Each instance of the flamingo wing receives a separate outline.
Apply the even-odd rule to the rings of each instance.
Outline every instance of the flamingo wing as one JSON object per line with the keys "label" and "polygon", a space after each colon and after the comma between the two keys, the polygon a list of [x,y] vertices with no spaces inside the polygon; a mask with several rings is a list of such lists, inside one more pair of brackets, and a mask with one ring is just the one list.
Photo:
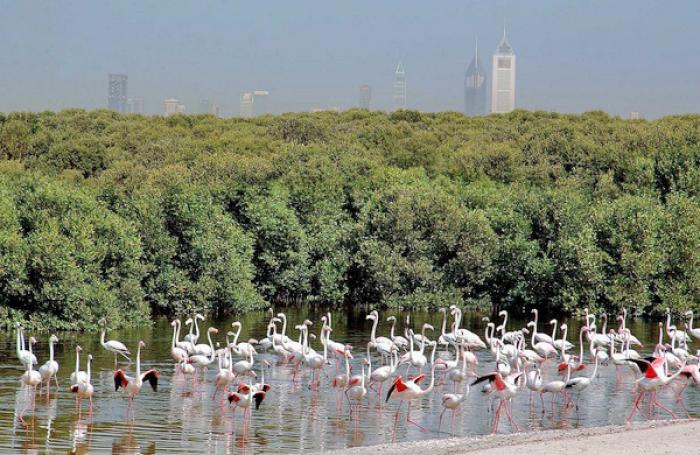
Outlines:
{"label": "flamingo wing", "polygon": [[116,340],[110,340],[105,343],[105,345],[106,345],[111,349],[122,352],[126,354],[130,354],[130,353],[126,346],[122,343]]}
{"label": "flamingo wing", "polygon": [[236,403],[240,401],[240,398],[238,394],[233,392],[231,392],[230,394],[229,392],[228,399],[229,403],[233,403],[235,401]]}
{"label": "flamingo wing", "polygon": [[158,381],[160,374],[159,370],[154,369],[152,369],[142,374],[142,381],[143,381],[147,380],[153,390],[153,391],[157,391]]}
{"label": "flamingo wing", "polygon": [[255,403],[255,410],[259,409],[260,406],[264,399],[266,395],[266,391],[257,391],[253,396]]}
{"label": "flamingo wing", "polygon": [[238,389],[238,393],[249,393],[250,391],[250,387],[246,384],[239,384]]}
{"label": "flamingo wing", "polygon": [[119,369],[114,373],[115,392],[116,391],[121,387],[123,388],[127,386],[129,382],[128,379],[123,370]]}

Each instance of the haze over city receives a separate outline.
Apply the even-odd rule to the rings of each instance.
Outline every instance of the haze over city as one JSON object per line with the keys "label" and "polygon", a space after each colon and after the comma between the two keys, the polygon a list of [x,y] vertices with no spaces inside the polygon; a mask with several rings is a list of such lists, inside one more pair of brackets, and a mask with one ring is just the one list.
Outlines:
{"label": "haze over city", "polygon": [[176,97],[192,113],[198,113],[203,99],[219,105],[223,115],[238,115],[240,94],[257,90],[269,91],[268,109],[273,112],[357,107],[361,84],[371,86],[371,109],[392,109],[392,90],[397,62],[402,61],[406,74],[407,108],[428,111],[464,111],[464,77],[478,38],[479,52],[490,79],[491,58],[501,40],[505,20],[509,41],[517,57],[517,108],[577,112],[600,109],[622,116],[638,111],[646,118],[700,111],[700,60],[698,55],[700,4],[691,0],[675,2],[637,1],[571,3],[546,0],[531,2],[502,1],[374,2],[363,0],[345,4],[318,1],[254,4],[170,2],[165,12],[161,4],[136,2],[100,3],[81,1],[67,3],[15,2],[5,4],[0,23],[0,111],[60,109],[75,107],[90,109],[107,108],[107,74],[128,74],[129,97],[143,98],[145,114],[163,114],[163,100]]}

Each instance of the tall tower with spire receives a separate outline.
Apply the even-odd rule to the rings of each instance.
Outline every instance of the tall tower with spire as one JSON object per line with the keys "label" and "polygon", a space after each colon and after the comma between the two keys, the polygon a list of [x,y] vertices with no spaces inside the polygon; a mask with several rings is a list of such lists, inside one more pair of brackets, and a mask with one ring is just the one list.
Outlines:
{"label": "tall tower with spire", "polygon": [[464,85],[464,112],[466,115],[475,116],[487,114],[487,91],[486,87],[487,73],[479,58],[478,49],[478,39],[475,46],[475,54],[469,65],[465,74]]}
{"label": "tall tower with spire", "polygon": [[493,57],[492,72],[491,111],[494,113],[507,113],[512,111],[515,107],[515,80],[516,58],[514,52],[507,39],[506,30],[504,25],[503,36],[499,45]]}
{"label": "tall tower with spire", "polygon": [[405,109],[407,105],[406,86],[406,80],[404,68],[401,61],[399,61],[395,73],[393,88],[393,110]]}

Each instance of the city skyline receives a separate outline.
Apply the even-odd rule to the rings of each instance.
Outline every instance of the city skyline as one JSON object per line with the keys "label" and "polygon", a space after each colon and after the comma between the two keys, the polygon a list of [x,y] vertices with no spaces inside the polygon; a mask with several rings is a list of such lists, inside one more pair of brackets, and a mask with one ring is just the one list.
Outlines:
{"label": "city skyline", "polygon": [[[573,112],[599,109],[625,116],[634,111],[649,119],[672,113],[697,112],[700,105],[700,59],[687,58],[682,71],[668,71],[683,57],[696,55],[700,34],[697,20],[700,4],[688,1],[674,2],[673,9],[652,1],[589,2],[572,4],[550,0],[539,0],[534,5],[508,0],[462,2],[450,0],[432,6],[415,1],[374,3],[363,0],[347,5],[310,1],[302,7],[284,4],[256,6],[220,4],[192,20],[196,7],[176,1],[166,11],[156,5],[127,1],[105,6],[81,0],[62,5],[46,5],[42,13],[34,2],[8,2],[0,22],[0,35],[4,44],[0,52],[0,111],[104,107],[104,75],[108,73],[129,74],[129,96],[143,98],[145,114],[162,113],[162,100],[175,95],[186,106],[198,106],[202,99],[216,100],[225,116],[238,113],[237,95],[253,87],[264,87],[274,93],[273,112],[302,111],[321,106],[338,106],[344,109],[357,105],[359,83],[373,86],[372,109],[391,110],[393,106],[390,74],[401,59],[408,73],[408,107],[423,111],[464,111],[464,72],[474,52],[474,36],[479,36],[481,56],[485,65],[500,37],[504,17],[508,20],[508,36],[518,52],[517,108]],[[309,19],[306,5],[318,13]],[[246,20],[256,8],[255,21]],[[358,16],[367,17],[358,25]]]}

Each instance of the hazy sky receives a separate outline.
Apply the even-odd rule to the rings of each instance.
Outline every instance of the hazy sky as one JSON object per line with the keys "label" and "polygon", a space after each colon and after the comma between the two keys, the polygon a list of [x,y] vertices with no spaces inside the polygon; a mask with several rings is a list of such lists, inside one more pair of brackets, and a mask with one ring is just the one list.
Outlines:
{"label": "hazy sky", "polygon": [[129,75],[129,97],[144,97],[147,113],[162,113],[162,100],[171,96],[179,99],[194,113],[204,98],[222,104],[225,114],[237,113],[240,92],[262,88],[270,91],[270,106],[277,112],[317,108],[357,106],[359,85],[369,83],[373,88],[372,108],[390,108],[393,73],[399,58],[405,64],[409,107],[422,110],[463,110],[463,74],[473,54],[476,35],[486,66],[501,37],[505,17],[510,41],[517,55],[517,107],[572,112],[599,109],[624,115],[637,110],[647,117],[700,111],[700,1],[618,0],[563,1],[559,0],[475,0],[229,1],[67,1],[0,0],[0,111],[106,107],[107,99],[107,72],[123,72]]}

